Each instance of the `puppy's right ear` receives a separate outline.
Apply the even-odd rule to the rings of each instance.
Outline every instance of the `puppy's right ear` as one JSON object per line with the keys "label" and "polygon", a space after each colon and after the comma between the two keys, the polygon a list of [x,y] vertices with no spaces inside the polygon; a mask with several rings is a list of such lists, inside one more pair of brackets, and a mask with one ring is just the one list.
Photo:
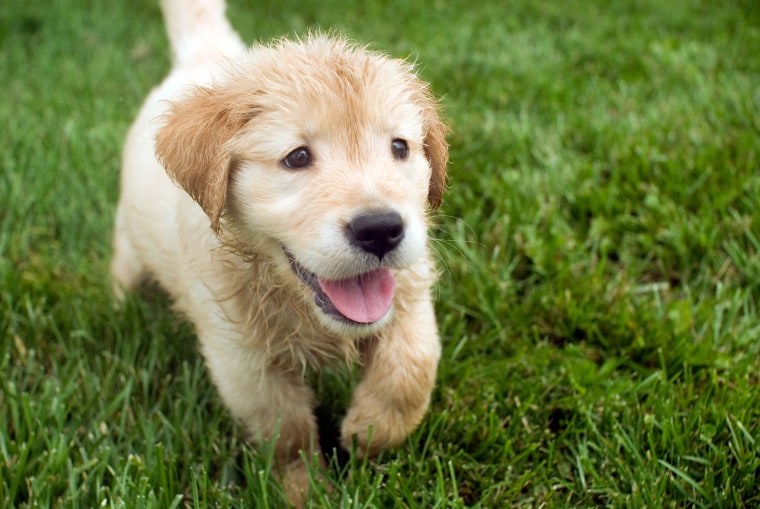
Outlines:
{"label": "puppy's right ear", "polygon": [[224,207],[232,158],[228,143],[250,118],[250,112],[241,110],[239,102],[218,90],[199,86],[190,96],[174,104],[165,116],[165,124],[156,135],[156,153],[170,178],[183,188],[201,207],[210,218],[212,230],[219,232],[220,220]]}

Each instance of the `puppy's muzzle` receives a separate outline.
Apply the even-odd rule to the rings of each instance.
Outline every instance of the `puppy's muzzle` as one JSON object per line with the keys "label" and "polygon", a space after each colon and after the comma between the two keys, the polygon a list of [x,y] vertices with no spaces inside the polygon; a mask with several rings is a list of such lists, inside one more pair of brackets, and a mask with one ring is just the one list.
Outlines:
{"label": "puppy's muzzle", "polygon": [[390,259],[393,252],[403,240],[405,235],[403,218],[397,212],[386,209],[371,209],[358,214],[346,225],[345,234],[350,244],[361,251],[378,259],[378,266],[357,274],[353,274],[337,279],[327,279],[312,272],[299,263],[293,253],[283,246],[285,254],[293,271],[301,281],[311,288],[315,304],[324,314],[342,322],[357,325],[371,324],[379,321],[388,314],[392,306],[395,289],[395,279],[390,268],[383,266],[384,260]]}
{"label": "puppy's muzzle", "polygon": [[397,212],[384,210],[374,210],[365,212],[353,218],[347,226],[347,235],[350,243],[364,251],[376,256],[381,262],[385,255],[392,251],[400,244],[404,237],[404,225],[403,220]]}

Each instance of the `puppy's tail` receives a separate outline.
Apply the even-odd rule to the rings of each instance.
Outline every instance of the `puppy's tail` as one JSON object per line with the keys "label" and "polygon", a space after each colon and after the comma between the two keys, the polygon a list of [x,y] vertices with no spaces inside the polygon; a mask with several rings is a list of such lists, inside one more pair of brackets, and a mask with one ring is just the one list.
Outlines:
{"label": "puppy's tail", "polygon": [[174,66],[182,66],[186,64],[201,62],[208,59],[217,58],[221,55],[233,55],[245,49],[243,43],[228,21],[225,15],[225,0],[161,0],[161,6],[172,50]]}

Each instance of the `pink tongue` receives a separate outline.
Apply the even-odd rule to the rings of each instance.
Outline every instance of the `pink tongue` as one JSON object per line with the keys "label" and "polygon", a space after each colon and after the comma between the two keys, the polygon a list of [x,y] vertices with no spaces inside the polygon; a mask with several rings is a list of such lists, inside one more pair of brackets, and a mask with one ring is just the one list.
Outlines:
{"label": "pink tongue", "polygon": [[379,269],[356,277],[340,280],[328,280],[319,278],[320,286],[338,311],[347,318],[357,323],[372,323],[377,321],[387,314],[391,306],[395,288],[395,280],[389,269]]}

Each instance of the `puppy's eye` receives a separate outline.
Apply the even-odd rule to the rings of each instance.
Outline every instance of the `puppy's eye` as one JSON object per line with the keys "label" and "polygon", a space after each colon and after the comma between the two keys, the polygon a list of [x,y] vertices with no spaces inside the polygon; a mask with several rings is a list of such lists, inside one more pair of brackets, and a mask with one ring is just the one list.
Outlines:
{"label": "puppy's eye", "polygon": [[391,149],[393,156],[397,159],[402,160],[408,158],[409,150],[407,142],[405,140],[396,138],[392,141],[391,145]]}
{"label": "puppy's eye", "polygon": [[282,161],[287,168],[294,169],[301,169],[310,165],[312,161],[312,157],[310,152],[307,147],[299,147],[288,154]]}

